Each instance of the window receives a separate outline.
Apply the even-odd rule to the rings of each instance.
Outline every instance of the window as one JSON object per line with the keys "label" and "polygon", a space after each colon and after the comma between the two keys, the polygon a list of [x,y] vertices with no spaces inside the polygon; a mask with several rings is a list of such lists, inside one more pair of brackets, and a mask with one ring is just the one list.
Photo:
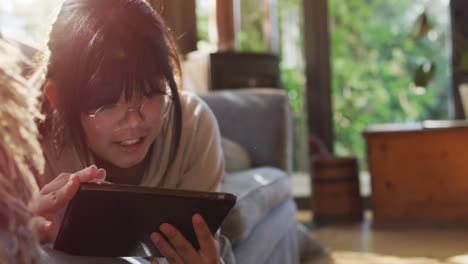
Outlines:
{"label": "window", "polygon": [[7,0],[0,2],[0,31],[2,35],[36,47],[43,47],[46,42],[48,33],[51,24],[59,9],[60,5],[63,0]]}
{"label": "window", "polygon": [[369,124],[403,122],[415,122],[431,119],[449,119],[450,78],[449,55],[450,42],[448,40],[450,29],[449,0],[417,0],[413,1],[399,0],[394,1],[380,0],[359,0],[351,1],[329,0],[331,43],[331,51],[333,106],[335,138],[335,154],[340,155],[356,154],[361,162],[361,169],[365,171],[365,144],[361,133]]}

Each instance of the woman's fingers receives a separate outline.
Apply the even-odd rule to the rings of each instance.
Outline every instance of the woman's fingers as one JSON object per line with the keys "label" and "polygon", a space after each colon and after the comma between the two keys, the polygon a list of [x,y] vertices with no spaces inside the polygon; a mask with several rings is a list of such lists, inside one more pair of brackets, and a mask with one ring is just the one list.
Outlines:
{"label": "woman's fingers", "polygon": [[31,229],[32,230],[37,234],[40,243],[44,243],[50,240],[51,238],[53,224],[52,222],[47,220],[43,217],[39,216],[35,216],[30,220],[29,225]]}
{"label": "woman's fingers", "polygon": [[70,173],[62,173],[49,183],[45,185],[44,186],[40,191],[40,193],[41,195],[50,193],[55,191],[59,189],[65,185],[68,181],[71,175]]}
{"label": "woman's fingers", "polygon": [[169,263],[173,264],[178,263],[184,263],[174,247],[167,241],[166,241],[162,235],[156,232],[151,234],[151,239],[158,249],[161,254],[161,255],[165,257]]}
{"label": "woman's fingers", "polygon": [[94,164],[82,170],[72,174],[68,173],[63,173],[58,176],[54,180],[47,184],[41,189],[40,194],[48,194],[56,191],[61,188],[69,181],[70,177],[79,177],[79,182],[100,181],[105,180],[106,176],[106,172],[103,168],[98,169]]}
{"label": "woman's fingers", "polygon": [[197,239],[200,246],[200,253],[205,259],[209,263],[217,263],[219,260],[219,248],[217,240],[212,235],[210,230],[208,226],[200,214],[194,214],[192,218],[192,222]]}
{"label": "woman's fingers", "polygon": [[96,171],[96,175],[90,180],[88,181],[90,182],[94,182],[107,183],[112,184],[109,182],[105,181],[106,177],[106,171],[103,169],[101,168]]}
{"label": "woman's fingers", "polygon": [[167,237],[168,241],[159,233],[152,233],[151,238],[160,251],[162,255],[166,257],[170,263],[195,263],[218,263],[220,256],[217,242],[211,233],[203,218],[199,214],[195,214],[192,219],[192,221],[198,241],[200,245],[200,250],[197,252],[189,241],[187,241],[183,235],[174,227],[168,224],[162,224],[160,227],[160,231]]}
{"label": "woman's fingers", "polygon": [[219,247],[217,239],[212,235],[208,226],[199,214],[195,214],[192,219],[193,226],[201,249],[197,252],[189,241],[174,227],[168,224],[162,224],[160,227],[160,232],[165,235],[166,239],[160,234],[156,232],[151,235],[151,238],[153,242],[157,247],[162,255],[171,263],[219,263],[220,256],[219,255]]}
{"label": "woman's fingers", "polygon": [[171,225],[167,224],[162,224],[160,227],[160,231],[165,235],[171,244],[175,249],[185,263],[191,263],[200,258],[199,254],[194,248],[190,242],[186,240],[186,239],[176,228]]}
{"label": "woman's fingers", "polygon": [[74,196],[78,190],[79,186],[81,182],[98,181],[104,181],[106,176],[106,171],[103,169],[99,169],[94,165],[91,166],[73,174],[63,173],[50,183],[44,186],[34,204],[34,208],[37,214],[41,215],[57,211],[64,207]]}
{"label": "woman's fingers", "polygon": [[41,215],[42,216],[48,214],[53,214],[57,212],[67,204],[67,203],[73,196],[79,188],[79,180],[74,177],[70,177],[67,183],[59,189],[53,192],[45,194],[41,194],[36,198],[34,211],[35,211],[37,215]]}
{"label": "woman's fingers", "polygon": [[[61,174],[51,182],[43,187],[34,201],[32,205],[32,209],[39,218],[34,221],[32,225],[39,237],[41,242],[46,242],[51,240],[56,234],[58,227],[59,212],[63,209],[74,196],[79,189],[80,183],[93,181],[97,182],[104,181],[106,177],[106,171],[103,169],[99,169],[94,165],[72,174],[68,173],[63,173]],[[49,221],[49,223],[44,223],[40,218],[41,218],[45,221]]]}
{"label": "woman's fingers", "polygon": [[94,165],[91,166],[71,175],[77,177],[78,177],[80,182],[88,182],[94,180],[102,181],[105,180],[106,176],[106,172],[104,169],[100,168],[99,169]]}

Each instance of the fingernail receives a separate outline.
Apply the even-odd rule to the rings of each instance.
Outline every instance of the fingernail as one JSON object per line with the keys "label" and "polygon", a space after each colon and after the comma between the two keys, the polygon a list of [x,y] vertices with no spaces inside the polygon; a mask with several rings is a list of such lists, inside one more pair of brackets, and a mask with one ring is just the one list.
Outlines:
{"label": "fingernail", "polygon": [[166,226],[166,224],[162,224],[160,227],[160,230],[167,236],[173,235],[171,234],[173,233],[171,229],[167,224]]}
{"label": "fingernail", "polygon": [[99,169],[99,171],[97,171],[101,174],[96,177],[100,180],[103,180],[101,181],[105,180],[106,176],[106,171],[103,169]]}
{"label": "fingernail", "polygon": [[153,233],[151,236],[151,240],[152,239],[154,243],[158,244],[160,243],[160,239],[158,234],[157,233]]}
{"label": "fingernail", "polygon": [[74,178],[75,175],[74,175],[70,176],[70,177],[67,183],[67,186],[71,186],[73,184]]}
{"label": "fingernail", "polygon": [[200,215],[199,214],[195,214],[193,217],[193,219],[194,223],[198,225],[202,223],[202,219]]}
{"label": "fingernail", "polygon": [[52,226],[52,222],[50,221],[46,221],[45,223],[44,221],[43,228],[45,231],[49,230]]}
{"label": "fingernail", "polygon": [[75,178],[79,178],[79,176],[74,174],[70,176],[68,183],[69,184],[71,185],[75,180]]}

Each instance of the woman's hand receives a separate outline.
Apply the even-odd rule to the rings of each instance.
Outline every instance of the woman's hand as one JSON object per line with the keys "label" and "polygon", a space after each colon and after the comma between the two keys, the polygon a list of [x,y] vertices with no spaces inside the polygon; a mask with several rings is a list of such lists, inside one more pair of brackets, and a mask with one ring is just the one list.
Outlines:
{"label": "woman's hand", "polygon": [[85,182],[97,182],[104,181],[106,176],[106,172],[103,168],[98,169],[95,165],[93,165],[82,170],[72,174],[70,173],[62,173],[52,181],[43,187],[33,202],[32,209],[35,215],[31,221],[31,228],[37,233],[40,243],[47,243],[55,240],[59,227],[59,213],[68,203],[74,196],[78,190],[80,183]]}
{"label": "woman's hand", "polygon": [[[153,242],[159,250],[162,255],[166,258],[168,262],[172,264],[191,263],[216,264],[220,263],[220,259],[218,237],[212,235],[207,225],[203,219],[199,214],[195,214],[192,218],[192,223],[201,249],[197,252],[193,247],[177,229],[170,225],[165,223],[160,226],[160,231],[167,237],[169,241],[166,241],[162,235],[156,232],[151,234],[151,238]],[[159,264],[156,259],[152,264]]]}

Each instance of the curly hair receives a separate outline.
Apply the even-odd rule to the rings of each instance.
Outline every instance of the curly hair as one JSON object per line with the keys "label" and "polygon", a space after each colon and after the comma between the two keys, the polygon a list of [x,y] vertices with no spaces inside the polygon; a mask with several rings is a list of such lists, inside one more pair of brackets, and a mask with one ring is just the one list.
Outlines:
{"label": "curly hair", "polygon": [[0,40],[0,180],[0,263],[36,263],[38,258],[38,244],[36,236],[29,227],[29,222],[33,215],[29,207],[33,195],[38,192],[38,188],[35,176],[41,174],[44,168],[44,160],[38,138],[38,133],[35,121],[41,118],[37,106],[37,97],[39,89],[26,80],[22,75],[22,71],[25,67],[31,65],[28,61],[13,44]]}

